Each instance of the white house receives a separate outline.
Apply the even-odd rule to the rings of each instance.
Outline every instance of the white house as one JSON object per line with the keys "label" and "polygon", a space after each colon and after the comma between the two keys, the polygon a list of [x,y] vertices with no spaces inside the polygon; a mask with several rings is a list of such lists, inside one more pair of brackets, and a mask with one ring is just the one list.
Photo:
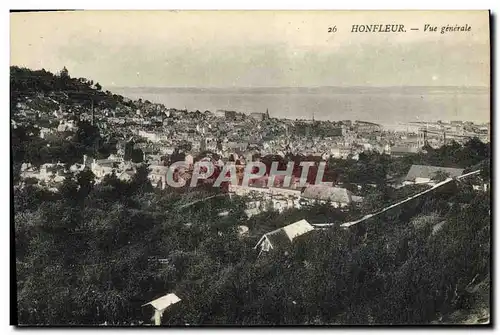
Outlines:
{"label": "white house", "polygon": [[55,164],[47,163],[40,166],[38,170],[34,168],[27,164],[22,164],[20,176],[22,179],[33,178],[37,179],[41,182],[46,183],[58,183],[63,182],[65,178],[64,174],[65,170],[64,165],[60,163]]}
{"label": "white house", "polygon": [[128,170],[124,171],[117,176],[118,179],[122,181],[127,181],[125,182],[131,181],[136,172],[132,170]]}
{"label": "white house", "polygon": [[290,245],[293,240],[315,229],[305,220],[301,220],[296,222],[267,233],[262,236],[257,243],[254,248],[255,249],[260,248],[260,254],[265,251],[267,252],[273,249],[277,249],[281,246],[285,246]]}
{"label": "white house", "polygon": [[319,185],[308,185],[302,193],[302,199],[311,202],[317,201],[321,203],[328,203],[332,206],[337,208],[341,208],[349,205],[352,201],[352,194],[347,189],[317,184]]}
{"label": "white house", "polygon": [[229,184],[229,191],[230,195],[246,196],[250,196],[253,200],[247,203],[247,216],[252,216],[264,211],[272,209],[281,213],[282,212],[287,209],[296,208],[300,208],[300,201],[301,191],[295,189],[275,187],[259,187],[245,186]]}
{"label": "white house", "polygon": [[91,164],[91,169],[97,179],[102,179],[104,176],[112,174],[115,170],[119,168],[119,166],[120,162],[118,161],[106,159],[99,160],[93,159],[92,163]]}
{"label": "white house", "polygon": [[148,175],[148,177],[151,182],[153,186],[159,187],[164,190],[167,184],[167,174],[169,170],[169,167],[161,165],[150,165],[149,167],[150,171]]}
{"label": "white house", "polygon": [[39,134],[40,138],[44,139],[44,138],[48,137],[46,136],[53,133],[53,129],[49,128],[42,127],[41,129],[40,127],[40,132]]}
{"label": "white house", "polygon": [[405,178],[402,185],[419,184],[426,184],[433,185],[437,182],[436,177],[441,173],[451,178],[457,177],[463,174],[464,169],[453,168],[445,167],[432,166],[420,165],[412,165]]}
{"label": "white house", "polygon": [[181,301],[181,299],[173,293],[171,293],[154,300],[147,303],[143,305],[143,307],[149,305],[153,307],[155,311],[154,316],[151,318],[155,320],[155,325],[160,325],[161,323],[161,318],[164,312],[168,307]]}

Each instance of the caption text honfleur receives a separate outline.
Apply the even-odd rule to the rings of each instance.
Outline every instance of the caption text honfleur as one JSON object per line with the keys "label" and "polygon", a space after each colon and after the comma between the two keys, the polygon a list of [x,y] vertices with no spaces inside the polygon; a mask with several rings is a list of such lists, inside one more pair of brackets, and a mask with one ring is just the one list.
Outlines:
{"label": "caption text honfleur", "polygon": [[443,34],[451,32],[471,32],[471,26],[467,24],[459,25],[461,24],[450,24],[439,26],[429,24],[425,24],[422,26],[417,26],[408,28],[403,24],[353,24],[351,28],[351,33],[403,33],[409,31],[419,31],[429,33],[439,33]]}

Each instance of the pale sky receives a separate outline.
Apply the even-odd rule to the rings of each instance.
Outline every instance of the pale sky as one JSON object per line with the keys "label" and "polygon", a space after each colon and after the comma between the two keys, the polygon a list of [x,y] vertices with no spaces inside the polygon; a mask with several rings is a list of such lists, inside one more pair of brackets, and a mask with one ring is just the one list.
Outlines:
{"label": "pale sky", "polygon": [[[113,86],[198,87],[342,86],[490,86],[489,15],[487,11],[452,11],[440,12],[418,11],[226,11],[82,11],[76,12],[11,13],[11,64],[56,72],[66,65],[71,76],[90,78],[111,90]],[[352,24],[405,24],[406,33],[351,33]],[[441,27],[448,24],[470,25],[471,32],[448,32],[441,34]],[[438,32],[423,32],[425,24],[438,27]],[[328,33],[327,29],[335,25],[336,33]],[[416,32],[409,28],[420,28]]]}

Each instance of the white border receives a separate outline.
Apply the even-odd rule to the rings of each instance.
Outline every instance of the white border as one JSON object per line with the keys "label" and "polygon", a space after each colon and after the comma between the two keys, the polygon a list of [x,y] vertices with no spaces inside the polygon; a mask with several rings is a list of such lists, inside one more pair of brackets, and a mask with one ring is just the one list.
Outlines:
{"label": "white border", "polygon": [[227,1],[215,0],[209,1],[183,0],[172,0],[167,2],[150,0],[110,2],[106,3],[98,0],[78,1],[69,2],[60,0],[54,0],[44,1],[43,6],[40,6],[40,2],[35,0],[23,1],[11,2],[8,8],[23,9],[34,9],[38,8],[53,9],[130,9],[242,9],[323,9],[352,10],[369,9],[392,10],[401,9],[405,10],[418,9],[424,10],[427,9],[443,10],[460,9],[490,9],[495,3],[494,1],[478,0],[465,2],[457,1],[450,2],[446,1],[425,0],[415,1],[361,1],[357,0],[332,2],[333,1],[310,0],[306,1],[302,0],[290,0],[285,3],[278,1],[267,0],[239,1]]}

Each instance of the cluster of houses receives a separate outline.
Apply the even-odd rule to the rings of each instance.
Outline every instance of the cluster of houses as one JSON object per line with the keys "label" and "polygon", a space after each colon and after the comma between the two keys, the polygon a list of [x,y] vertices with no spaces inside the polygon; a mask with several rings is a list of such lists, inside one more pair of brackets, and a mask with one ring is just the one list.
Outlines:
{"label": "cluster of houses", "polygon": [[[253,200],[248,202],[247,215],[251,216],[270,209],[280,212],[292,208],[301,208],[304,204],[317,203],[329,204],[337,208],[344,208],[352,204],[356,205],[362,202],[362,198],[355,195],[345,188],[323,185],[325,184],[299,186],[299,178],[293,176],[289,187],[282,187],[276,181],[274,186],[268,187],[268,177],[264,176],[251,182],[248,186],[230,184],[228,192],[232,195],[245,196]],[[43,186],[56,191],[59,184],[63,182],[67,173],[76,173],[88,167],[96,177],[96,183],[100,183],[105,176],[113,174],[121,181],[130,181],[135,174],[138,167],[143,164],[147,164],[149,168],[149,179],[154,187],[164,189],[168,186],[166,182],[170,167],[154,155],[143,157],[148,159],[148,163],[134,163],[129,160],[125,160],[122,154],[111,155],[106,159],[94,159],[84,156],[82,164],[75,164],[67,169],[64,164],[58,163],[54,164],[48,163],[36,168],[27,163],[21,165],[21,180],[37,180],[38,185]],[[392,186],[399,187],[414,184],[425,184],[432,186],[448,177],[453,178],[463,175],[464,169],[421,165],[412,165],[406,176]],[[184,157],[186,167],[176,171],[176,175],[188,181],[191,177],[195,157],[187,153]],[[254,160],[255,151],[247,152],[246,156],[238,155],[236,151],[230,154],[239,168]],[[486,186],[477,184],[473,187],[477,190],[484,189]],[[219,158],[215,165],[222,165],[223,161]]]}
{"label": "cluster of houses", "polygon": [[[324,122],[311,120],[292,120],[271,118],[268,110],[264,113],[255,112],[248,115],[234,111],[218,110],[214,112],[190,112],[166,108],[162,105],[139,101],[137,110],[127,106],[119,106],[114,110],[97,110],[89,116],[95,124],[124,122],[127,127],[100,127],[104,131],[115,131],[119,138],[139,138],[133,144],[134,150],[139,149],[143,152],[143,163],[137,163],[124,159],[124,146],[117,145],[117,153],[105,159],[91,159],[84,157],[82,164],[75,164],[68,169],[62,164],[43,164],[39,169],[23,163],[20,177],[55,191],[68,173],[76,173],[88,167],[93,172],[98,184],[106,175],[115,174],[121,181],[131,181],[139,164],[149,165],[149,179],[154,187],[166,188],[169,169],[165,163],[165,157],[171,156],[182,145],[189,143],[189,148],[183,149],[182,159],[190,166],[194,164],[195,157],[207,151],[215,154],[220,163],[232,161],[240,165],[254,160],[254,156],[277,155],[284,157],[288,153],[314,156],[326,160],[332,157],[342,159],[357,159],[360,153],[368,150],[398,156],[417,154],[422,140],[420,133],[413,137],[411,132],[402,134],[385,133],[380,125],[374,123],[359,121]],[[252,200],[248,202],[247,215],[251,216],[269,209],[281,212],[290,208],[299,208],[307,203],[318,202],[340,208],[359,203],[363,200],[344,188],[324,185],[308,185],[299,188],[295,179],[289,187],[268,187],[257,181],[248,186],[230,185],[229,194],[247,196]],[[414,165],[397,187],[413,184],[435,185],[443,176],[455,177],[463,174],[463,169]],[[40,128],[40,137],[45,138],[55,132],[75,132],[78,123],[72,119],[72,114],[51,97],[41,97],[37,100],[50,102],[50,108],[56,108],[52,116],[58,121],[54,128]],[[28,116],[36,109],[37,104],[28,103],[17,107]],[[311,131],[318,125],[326,131],[321,137]],[[185,179],[190,179],[191,169],[177,172]],[[460,124],[463,129],[474,126]],[[296,131],[305,129],[305,134]],[[478,190],[484,187],[475,185]]]}
{"label": "cluster of houses", "polygon": [[229,185],[229,192],[231,196],[235,195],[248,198],[246,213],[248,217],[270,210],[281,212],[285,210],[294,208],[299,209],[304,206],[318,203],[321,204],[327,204],[335,208],[345,208],[352,204],[355,205],[361,203],[362,197],[354,196],[348,189],[320,184],[317,185],[309,184],[304,187],[298,187],[298,181],[295,177],[289,187],[272,187],[262,186],[257,183],[253,183],[248,186],[240,185]]}

